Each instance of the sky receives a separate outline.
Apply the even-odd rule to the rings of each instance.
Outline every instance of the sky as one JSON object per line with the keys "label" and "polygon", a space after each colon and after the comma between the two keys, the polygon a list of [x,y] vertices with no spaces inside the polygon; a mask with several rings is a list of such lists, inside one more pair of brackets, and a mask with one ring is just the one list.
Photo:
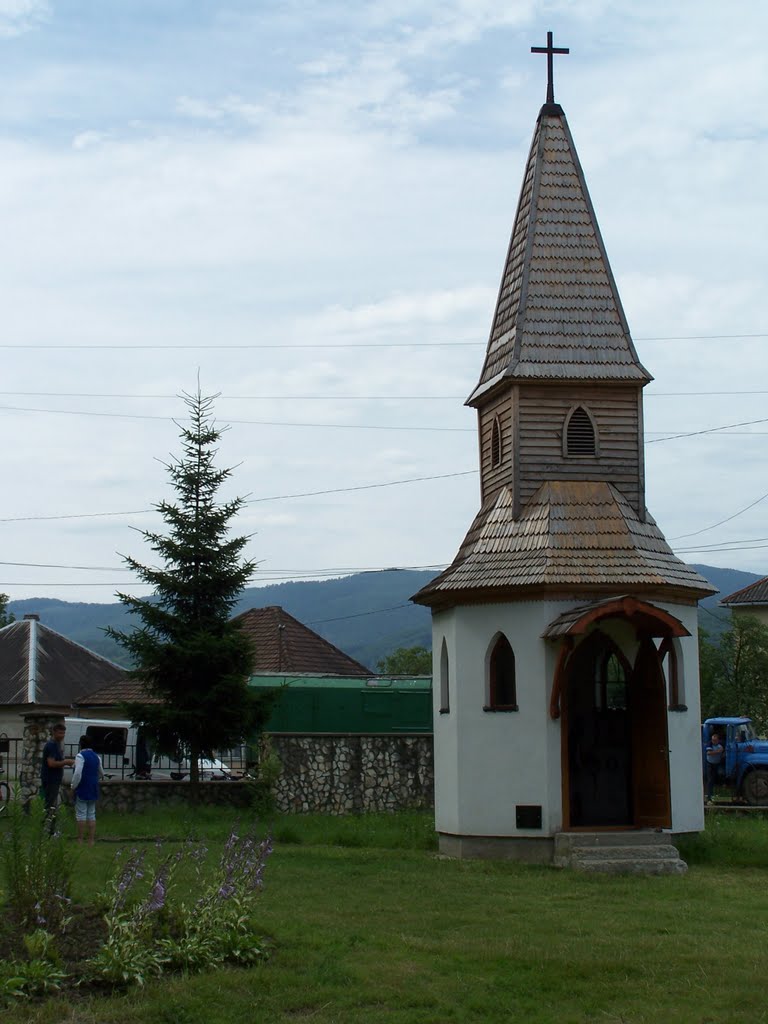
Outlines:
{"label": "sky", "polygon": [[556,59],[555,96],[566,112],[640,359],[656,379],[645,390],[647,505],[677,553],[686,560],[768,573],[768,319],[765,312],[768,152],[766,121],[768,5],[759,0],[440,0],[99,0],[0,0],[0,382],[0,591],[12,597],[112,602],[117,588],[142,595],[120,557],[154,560],[139,531],[160,526],[154,504],[172,497],[164,464],[176,453],[185,390],[215,394],[221,465],[236,467],[224,495],[248,499],[234,530],[250,537],[246,554],[259,562],[255,583],[339,575],[358,569],[443,566],[452,559],[479,506],[475,413],[462,404],[478,380],[530,141],[546,87],[546,60],[529,52],[551,31],[570,54]]}

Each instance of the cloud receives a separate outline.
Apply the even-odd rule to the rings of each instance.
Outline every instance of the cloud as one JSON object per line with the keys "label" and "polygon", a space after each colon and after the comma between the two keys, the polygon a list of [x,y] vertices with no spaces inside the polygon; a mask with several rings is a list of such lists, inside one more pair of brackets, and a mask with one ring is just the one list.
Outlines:
{"label": "cloud", "polygon": [[401,327],[412,327],[424,323],[437,324],[444,323],[465,314],[487,314],[495,298],[495,289],[480,285],[447,290],[407,293],[391,296],[378,302],[350,308],[332,307],[312,316],[312,327],[323,335],[339,332],[355,332],[368,334],[386,329]]}
{"label": "cloud", "polygon": [[72,142],[72,148],[76,150],[82,150],[98,145],[109,137],[108,133],[91,130],[77,133]]}
{"label": "cloud", "polygon": [[45,0],[0,0],[0,37],[8,38],[18,36],[36,28],[50,17],[51,13],[50,4]]}
{"label": "cloud", "polygon": [[180,97],[176,103],[176,111],[184,117],[207,121],[219,121],[225,118],[232,118],[254,124],[261,122],[267,114],[267,110],[263,105],[246,102],[242,97],[235,95],[229,95],[218,101],[210,101],[197,99],[187,96]]}
{"label": "cloud", "polygon": [[[529,143],[543,92],[543,62],[527,55],[552,4],[395,0],[262,6],[243,3],[244,21],[203,23],[191,6],[184,26],[170,18],[162,32],[144,20],[144,5],[126,5],[135,31],[116,41],[108,4],[91,6],[87,23],[57,12],[55,31],[20,41],[35,58],[10,75],[0,148],[0,290],[5,344],[93,347],[4,351],[3,391],[80,393],[78,398],[0,396],[0,406],[38,407],[39,413],[0,411],[4,438],[0,467],[8,492],[5,515],[140,510],[169,494],[160,459],[177,450],[178,390],[193,388],[199,369],[205,391],[222,391],[216,418],[233,424],[222,440],[221,464],[236,466],[231,492],[268,497],[476,469],[474,414],[461,403],[478,379]],[[759,332],[766,254],[759,228],[768,155],[758,109],[766,79],[731,11],[723,4],[557,3],[571,55],[557,78],[634,336]],[[420,564],[451,559],[478,507],[477,477],[458,478],[248,506],[242,521],[255,524],[254,556],[284,566]],[[657,391],[759,388],[764,342],[639,342],[639,356],[656,377],[645,403],[648,430],[677,430],[758,417],[763,397],[652,398]],[[672,535],[713,522],[752,499],[761,439],[712,437],[648,446],[648,505]],[[142,554],[131,526],[150,525],[152,516],[7,525],[6,542],[20,560],[112,565],[115,549]],[[156,419],[53,415],[55,407]],[[97,599],[102,591],[62,587],[61,596]],[[88,39],[89,47],[71,48],[65,32]],[[755,552],[744,552],[740,564],[757,569]],[[0,592],[24,579],[6,574]],[[764,14],[748,31],[768,29]],[[599,34],[589,22],[602,10]]]}

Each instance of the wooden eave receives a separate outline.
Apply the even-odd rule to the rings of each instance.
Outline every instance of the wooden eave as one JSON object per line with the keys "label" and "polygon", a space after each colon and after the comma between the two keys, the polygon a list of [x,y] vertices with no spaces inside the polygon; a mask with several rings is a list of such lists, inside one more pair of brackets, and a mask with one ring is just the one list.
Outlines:
{"label": "wooden eave", "polygon": [[646,601],[637,599],[631,596],[624,596],[609,600],[598,601],[586,606],[578,607],[558,616],[543,633],[544,639],[557,639],[566,636],[575,636],[582,635],[599,622],[611,618],[619,618],[629,622],[638,630],[655,637],[673,637],[690,636],[690,632],[677,618],[666,611]]}
{"label": "wooden eave", "polygon": [[608,595],[640,595],[657,600],[672,600],[683,605],[695,606],[702,597],[700,590],[667,584],[650,585],[646,584],[607,584],[592,584],[587,588],[577,585],[552,584],[524,586],[508,585],[504,586],[428,592],[429,585],[409,599],[415,603],[429,607],[434,611],[448,610],[456,606],[532,601],[580,601],[585,603],[603,599]]}

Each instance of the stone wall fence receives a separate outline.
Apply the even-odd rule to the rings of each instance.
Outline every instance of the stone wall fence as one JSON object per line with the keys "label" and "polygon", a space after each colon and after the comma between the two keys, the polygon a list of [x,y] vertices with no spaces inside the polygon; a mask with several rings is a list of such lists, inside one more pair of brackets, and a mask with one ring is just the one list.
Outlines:
{"label": "stone wall fence", "polygon": [[268,738],[272,749],[283,767],[274,786],[276,805],[281,812],[348,814],[370,811],[393,811],[407,809],[428,809],[434,806],[434,773],[433,738],[431,734],[335,734],[272,733]]}
{"label": "stone wall fence", "polygon": [[50,737],[51,726],[64,720],[62,714],[43,711],[30,711],[25,714],[22,738],[23,743],[19,776],[20,798],[25,805],[38,793],[41,786],[41,769],[43,748]]}
{"label": "stone wall fence", "polygon": [[[275,733],[268,736],[268,743],[280,764],[274,787],[275,808],[282,813],[320,813],[341,814],[419,809],[431,809],[434,805],[434,773],[433,738],[431,734],[341,734]],[[100,809],[126,814],[140,813],[152,806],[171,804],[188,804],[190,800],[190,782],[107,779],[101,787]],[[50,727],[62,716],[32,711],[25,716],[21,782],[21,798],[26,802],[39,792],[42,749],[50,734]],[[208,781],[198,787],[197,802],[247,808],[254,798],[251,785],[234,781]],[[73,794],[67,785],[61,788],[63,801],[71,803]]]}

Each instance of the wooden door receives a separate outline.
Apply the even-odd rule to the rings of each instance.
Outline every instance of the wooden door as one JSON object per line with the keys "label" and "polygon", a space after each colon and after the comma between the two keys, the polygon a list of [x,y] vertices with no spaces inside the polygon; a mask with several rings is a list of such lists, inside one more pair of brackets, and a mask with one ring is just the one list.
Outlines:
{"label": "wooden door", "polygon": [[632,772],[634,817],[636,826],[662,828],[671,826],[671,809],[665,681],[657,651],[649,636],[642,640],[635,664],[631,690]]}
{"label": "wooden door", "polygon": [[566,688],[562,726],[565,745],[564,809],[567,826],[573,828],[631,827],[633,823],[631,785],[631,732],[627,697],[630,680],[629,664],[624,667],[619,650],[607,636],[597,630],[578,647],[570,664]]}

